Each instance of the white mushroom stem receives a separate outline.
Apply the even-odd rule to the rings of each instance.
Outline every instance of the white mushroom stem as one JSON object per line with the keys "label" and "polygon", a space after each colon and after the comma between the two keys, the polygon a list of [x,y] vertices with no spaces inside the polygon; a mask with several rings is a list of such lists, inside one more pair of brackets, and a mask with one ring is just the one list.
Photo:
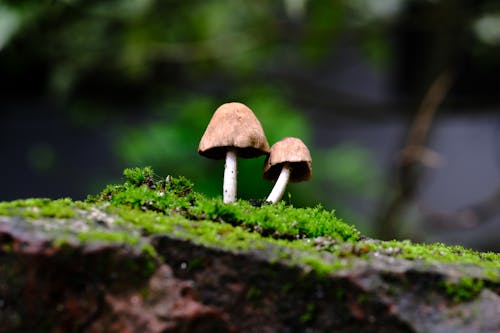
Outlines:
{"label": "white mushroom stem", "polygon": [[288,183],[290,177],[291,169],[288,163],[285,163],[283,166],[279,176],[271,192],[266,200],[268,202],[275,204],[281,199],[284,193]]}
{"label": "white mushroom stem", "polygon": [[231,149],[227,151],[226,155],[224,172],[223,193],[223,203],[232,203],[236,201],[237,193],[237,155],[235,149]]}

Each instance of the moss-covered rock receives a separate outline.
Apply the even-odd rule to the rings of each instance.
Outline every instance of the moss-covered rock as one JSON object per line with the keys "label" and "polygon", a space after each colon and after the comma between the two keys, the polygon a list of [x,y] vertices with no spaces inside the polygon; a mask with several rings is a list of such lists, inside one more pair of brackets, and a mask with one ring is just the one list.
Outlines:
{"label": "moss-covered rock", "polygon": [[[475,252],[462,247],[439,244],[415,244],[408,241],[378,241],[362,236],[356,229],[320,206],[312,208],[295,208],[287,204],[270,205],[240,200],[234,204],[223,204],[221,198],[208,198],[194,191],[192,183],[183,177],[157,177],[151,168],[126,169],[124,184],[107,186],[101,193],[80,202],[69,200],[31,199],[0,203],[0,273],[0,326],[12,331],[92,330],[100,331],[140,330],[146,332],[177,331],[205,331],[209,328],[219,331],[316,331],[380,331],[459,332],[500,330],[500,254]],[[164,285],[174,296],[158,292],[158,285]],[[188,284],[189,293],[174,288]],[[189,314],[189,307],[200,310]]]}

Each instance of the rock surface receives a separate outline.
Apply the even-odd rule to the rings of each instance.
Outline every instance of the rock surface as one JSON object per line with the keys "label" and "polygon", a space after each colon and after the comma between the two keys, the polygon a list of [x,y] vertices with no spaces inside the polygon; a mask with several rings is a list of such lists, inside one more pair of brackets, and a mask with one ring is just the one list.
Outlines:
{"label": "rock surface", "polygon": [[99,194],[79,203],[71,200],[28,199],[0,203],[0,332],[136,332],[140,333],[210,332],[500,332],[500,253],[482,253],[441,244],[414,244],[408,241],[378,241],[361,236],[357,230],[321,207],[301,209],[284,204],[256,206],[242,200],[230,205],[223,204],[221,198],[208,198],[192,190],[192,184],[184,178],[158,178],[150,168],[124,170],[125,184],[108,186]]}
{"label": "rock surface", "polygon": [[[142,239],[154,247],[159,255],[156,259],[136,245],[113,241],[83,241],[68,237],[66,243],[53,242],[63,234],[70,236],[94,219],[95,228],[111,229],[114,217],[103,212],[81,212],[79,217],[64,219],[49,218],[32,219],[15,216],[0,216],[0,331],[5,332],[335,332],[500,332],[500,283],[488,279],[481,268],[473,265],[430,265],[419,261],[396,258],[380,253],[352,259],[349,267],[325,275],[269,257],[269,249],[261,248],[244,251],[234,251],[199,245],[189,240],[158,234]],[[465,276],[485,281],[485,285],[475,297],[466,301],[454,301],[439,287],[442,280],[459,278]],[[332,255],[325,254],[325,260],[339,260]]]}

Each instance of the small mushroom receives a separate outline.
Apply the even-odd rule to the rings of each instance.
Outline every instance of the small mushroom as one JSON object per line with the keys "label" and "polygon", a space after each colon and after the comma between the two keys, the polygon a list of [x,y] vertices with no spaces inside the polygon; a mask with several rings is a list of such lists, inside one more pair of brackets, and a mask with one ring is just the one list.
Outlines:
{"label": "small mushroom", "polygon": [[266,201],[274,204],[281,199],[285,191],[288,182],[299,182],[309,180],[312,175],[312,161],[310,153],[306,145],[300,139],[291,137],[287,137],[277,142],[271,147],[269,156],[267,158],[264,165],[263,175],[265,179],[276,181],[274,186]]}
{"label": "small mushroom", "polygon": [[236,102],[222,104],[214,113],[201,139],[198,149],[199,154],[208,158],[217,159],[221,159],[225,158],[224,181],[223,186],[223,199],[224,203],[236,202],[237,186],[237,157],[248,158],[253,158],[269,153],[269,146],[262,127],[259,121],[251,110],[246,105]]}

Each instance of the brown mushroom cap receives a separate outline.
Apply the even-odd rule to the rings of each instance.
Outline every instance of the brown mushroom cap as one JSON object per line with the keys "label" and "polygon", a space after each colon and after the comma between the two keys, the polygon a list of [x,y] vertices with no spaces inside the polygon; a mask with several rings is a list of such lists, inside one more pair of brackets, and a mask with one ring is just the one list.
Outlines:
{"label": "brown mushroom cap", "polygon": [[299,182],[309,180],[312,175],[312,160],[309,149],[307,147],[299,138],[287,137],[277,142],[271,147],[269,156],[267,158],[264,165],[263,175],[266,180],[276,180],[279,176],[283,166],[287,162],[291,168],[290,182]]}
{"label": "brown mushroom cap", "polygon": [[257,157],[268,153],[269,146],[262,127],[259,121],[251,110],[244,104],[236,102],[230,102],[222,105],[215,111],[199,144],[198,151],[203,156],[214,159],[223,159],[228,149],[235,148],[239,157],[250,158]]}

